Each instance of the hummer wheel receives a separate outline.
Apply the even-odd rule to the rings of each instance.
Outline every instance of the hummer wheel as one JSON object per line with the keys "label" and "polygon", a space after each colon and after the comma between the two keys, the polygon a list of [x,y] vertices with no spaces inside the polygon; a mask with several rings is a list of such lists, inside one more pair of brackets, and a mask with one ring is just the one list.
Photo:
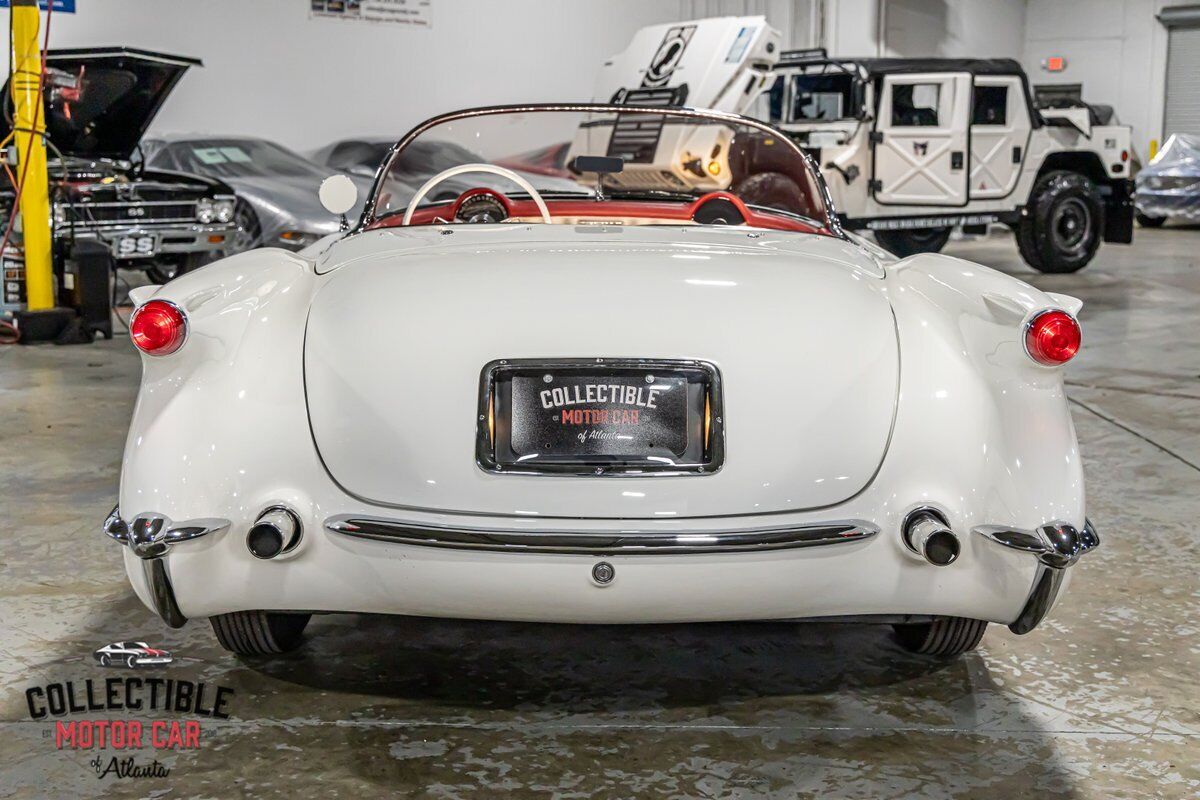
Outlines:
{"label": "hummer wheel", "polygon": [[952,230],[946,226],[936,228],[918,228],[903,230],[878,230],[874,232],[877,242],[884,248],[895,255],[902,258],[920,253],[935,253],[940,251],[949,240]]}
{"label": "hummer wheel", "polygon": [[1102,238],[1103,209],[1093,182],[1082,174],[1066,171],[1052,171],[1041,177],[1037,182],[1016,229],[1018,246],[1023,259],[1032,267],[1044,273],[1070,273],[1080,270],[1092,260]]}

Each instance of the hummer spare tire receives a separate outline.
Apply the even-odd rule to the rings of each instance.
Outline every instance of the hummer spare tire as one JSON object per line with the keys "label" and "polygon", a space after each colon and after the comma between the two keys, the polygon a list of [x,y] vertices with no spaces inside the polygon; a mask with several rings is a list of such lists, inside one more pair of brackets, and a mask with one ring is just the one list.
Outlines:
{"label": "hummer spare tire", "polygon": [[1092,260],[1101,241],[1103,226],[1103,209],[1094,183],[1084,175],[1068,171],[1051,171],[1037,181],[1016,228],[1018,246],[1023,259],[1032,267],[1043,273],[1069,273],[1079,271]]}
{"label": "hummer spare tire", "polygon": [[888,251],[901,258],[920,253],[935,253],[940,251],[949,240],[951,232],[950,227],[939,227],[935,228],[917,228],[901,230],[878,230],[873,232],[877,242]]}
{"label": "hummer spare tire", "polygon": [[794,179],[779,172],[761,172],[747,177],[734,186],[732,191],[747,205],[773,208],[797,214],[808,214],[812,212],[807,205],[804,193]]}

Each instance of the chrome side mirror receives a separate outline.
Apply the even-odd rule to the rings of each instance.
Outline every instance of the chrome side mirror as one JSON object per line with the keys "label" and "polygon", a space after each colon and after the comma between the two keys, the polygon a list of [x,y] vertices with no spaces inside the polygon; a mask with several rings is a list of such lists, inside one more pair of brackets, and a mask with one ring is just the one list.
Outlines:
{"label": "chrome side mirror", "polygon": [[327,178],[321,183],[319,191],[319,198],[324,208],[333,214],[341,217],[343,229],[348,229],[348,224],[344,216],[354,207],[358,199],[358,189],[356,185],[347,175],[338,174]]}

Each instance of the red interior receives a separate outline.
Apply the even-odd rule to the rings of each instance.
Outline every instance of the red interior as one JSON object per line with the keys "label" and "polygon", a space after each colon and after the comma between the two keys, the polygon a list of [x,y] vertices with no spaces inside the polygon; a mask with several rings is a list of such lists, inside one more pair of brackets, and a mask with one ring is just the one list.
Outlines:
{"label": "red interior", "polygon": [[[735,206],[746,221],[747,226],[766,229],[807,233],[830,234],[828,228],[781,215],[749,209],[738,196],[726,192],[711,192],[689,203],[666,201],[608,200],[602,202],[586,199],[546,200],[546,205],[552,217],[619,218],[635,217],[656,219],[668,224],[693,220],[697,210],[707,203],[719,199],[727,200]],[[413,214],[411,225],[437,224],[438,220],[452,220],[464,201],[472,196],[487,194],[496,197],[513,217],[536,218],[541,216],[533,200],[510,199],[496,191],[480,187],[465,191],[453,201],[422,207]],[[389,228],[402,226],[403,214],[395,214],[373,222],[367,229]]]}

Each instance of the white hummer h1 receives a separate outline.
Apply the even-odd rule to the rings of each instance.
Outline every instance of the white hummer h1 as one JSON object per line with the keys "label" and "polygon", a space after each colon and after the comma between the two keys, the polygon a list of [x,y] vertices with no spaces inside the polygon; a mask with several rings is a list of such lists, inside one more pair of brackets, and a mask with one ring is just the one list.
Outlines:
{"label": "white hummer h1", "polygon": [[[1015,232],[1021,255],[1032,267],[1044,272],[1074,272],[1089,263],[1101,241],[1131,243],[1134,213],[1130,158],[1130,128],[1119,125],[1093,125],[1087,108],[1037,109],[1021,66],[1011,59],[830,58],[821,50],[779,52],[779,34],[761,16],[716,18],[640,29],[626,50],[605,62],[598,78],[594,99],[640,105],[689,105],[745,114],[772,123],[807,150],[822,169],[845,229],[872,231],[882,245],[900,256],[940,250],[955,227],[982,234],[989,223],[1007,223]],[[714,176],[676,163],[683,155],[658,151],[659,171],[684,181],[712,183]],[[768,187],[772,177],[726,173],[724,189],[751,178]],[[789,194],[782,184],[766,194],[776,198]]]}

